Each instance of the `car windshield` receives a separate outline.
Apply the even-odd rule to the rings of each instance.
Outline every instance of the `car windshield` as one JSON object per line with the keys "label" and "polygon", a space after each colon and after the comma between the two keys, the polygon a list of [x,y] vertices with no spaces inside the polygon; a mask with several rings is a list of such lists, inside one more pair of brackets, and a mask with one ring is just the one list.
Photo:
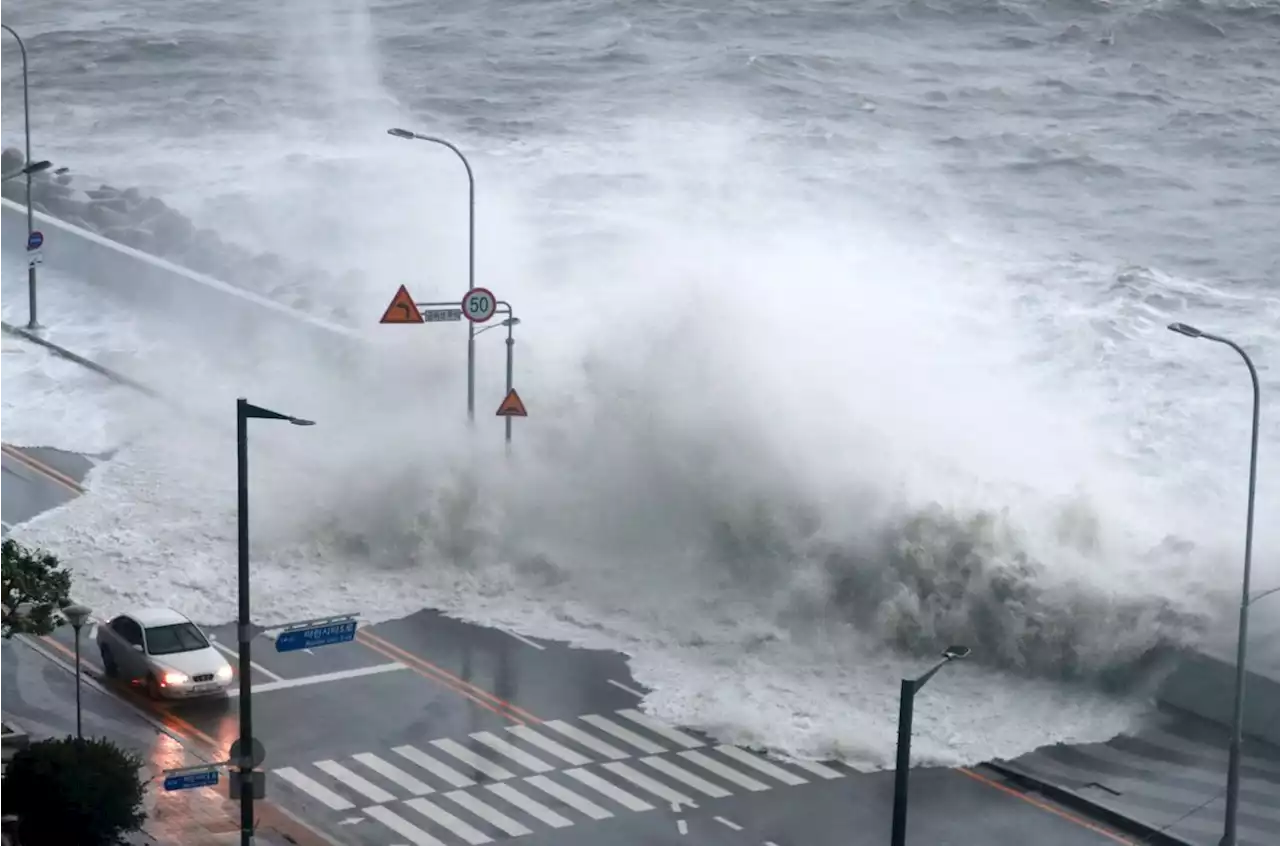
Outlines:
{"label": "car windshield", "polygon": [[146,629],[146,640],[149,654],[163,655],[196,650],[208,647],[208,642],[200,631],[191,623],[177,624],[150,628]]}

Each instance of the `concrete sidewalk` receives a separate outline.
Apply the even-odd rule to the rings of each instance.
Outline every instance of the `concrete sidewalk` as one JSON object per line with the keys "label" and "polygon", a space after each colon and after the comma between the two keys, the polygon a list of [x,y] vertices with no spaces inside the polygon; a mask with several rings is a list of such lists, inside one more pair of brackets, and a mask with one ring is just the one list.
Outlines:
{"label": "concrete sidewalk", "polygon": [[[225,846],[239,842],[239,804],[227,798],[225,775],[218,787],[168,792],[162,788],[164,770],[201,764],[212,759],[211,751],[184,746],[184,739],[104,689],[86,675],[82,688],[82,721],[85,736],[104,737],[141,756],[144,762],[143,775],[148,781],[144,802],[148,818],[141,831],[129,841],[142,846]],[[68,735],[75,733],[75,694],[73,665],[38,639],[19,637],[3,642],[0,653],[5,718],[29,734],[32,740]],[[294,844],[333,846],[270,803],[259,803],[257,846],[290,846]]]}

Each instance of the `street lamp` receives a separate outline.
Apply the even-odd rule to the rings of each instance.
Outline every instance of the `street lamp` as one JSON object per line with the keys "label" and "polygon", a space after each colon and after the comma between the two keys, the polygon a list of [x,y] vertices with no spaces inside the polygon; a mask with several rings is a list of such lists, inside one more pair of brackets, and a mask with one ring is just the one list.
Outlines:
{"label": "street lamp", "polygon": [[1191,338],[1201,338],[1229,346],[1243,358],[1251,377],[1253,392],[1253,408],[1244,559],[1239,619],[1234,706],[1229,749],[1228,778],[1223,836],[1220,842],[1221,846],[1236,846],[1239,797],[1240,764],[1242,749],[1249,607],[1251,602],[1270,592],[1251,598],[1250,588],[1257,463],[1260,423],[1260,384],[1256,369],[1250,357],[1244,349],[1232,340],[1206,332],[1184,323],[1171,323],[1167,329]]}
{"label": "street lamp", "polygon": [[[438,137],[425,135],[401,128],[392,128],[387,130],[387,134],[397,138],[430,142],[449,148],[460,159],[466,171],[469,186],[468,291],[475,289],[475,182],[472,168],[468,160],[458,147],[449,141]],[[467,394],[468,421],[474,424],[475,410],[475,342],[476,328],[474,322],[468,321],[468,371]]]}
{"label": "street lamp", "polygon": [[[506,391],[509,396],[513,386],[513,351],[514,347],[513,328],[521,322],[519,318],[511,316],[501,321],[499,325],[507,328],[506,344],[507,348],[506,361]],[[509,451],[512,436],[512,418],[508,414],[505,418],[505,443]],[[476,335],[482,334],[495,326],[488,326],[476,332]]]}
{"label": "street lamp", "polygon": [[914,699],[916,693],[944,666],[952,661],[968,657],[972,651],[966,646],[952,645],[942,652],[942,660],[918,678],[901,680],[900,709],[898,728],[891,846],[905,846],[908,799],[908,779],[910,763],[910,752]]}
{"label": "street lamp", "polygon": [[8,181],[22,175],[29,175],[47,170],[53,165],[49,160],[42,160],[28,164],[23,167],[3,175],[3,181]]}
{"label": "street lamp", "polygon": [[[0,28],[10,33],[17,42],[20,50],[22,66],[24,117],[25,154],[24,161],[29,164],[31,160],[31,133],[28,64],[27,53],[23,40],[16,31],[6,24],[0,23]],[[29,302],[29,320],[26,328],[30,330],[40,329],[37,318],[37,273],[35,264],[29,262],[28,268]],[[34,226],[32,198],[32,173],[37,171],[29,167],[24,167],[26,178],[26,210],[28,241],[29,245]]]}
{"label": "street lamp", "polygon": [[240,397],[237,401],[237,511],[238,545],[238,624],[240,709],[239,768],[241,807],[241,846],[253,846],[253,802],[256,786],[253,773],[252,746],[252,715],[250,689],[251,667],[250,651],[251,647],[248,506],[248,456],[247,423],[250,418],[288,421],[297,426],[312,426],[315,422],[279,413],[252,404]]}
{"label": "street lamp", "polygon": [[74,629],[75,641],[75,682],[76,704],[76,734],[77,740],[82,740],[81,676],[81,629],[92,613],[92,610],[85,605],[73,604],[62,609],[63,614]]}

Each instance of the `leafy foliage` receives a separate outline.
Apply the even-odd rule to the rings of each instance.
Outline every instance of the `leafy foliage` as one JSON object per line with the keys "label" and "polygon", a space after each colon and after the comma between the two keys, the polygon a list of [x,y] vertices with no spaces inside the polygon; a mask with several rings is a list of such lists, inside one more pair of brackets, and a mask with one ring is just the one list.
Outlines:
{"label": "leafy foliage", "polygon": [[51,632],[64,621],[58,611],[70,604],[70,572],[59,567],[57,559],[51,554],[43,550],[28,548],[11,539],[4,539],[3,544],[3,569],[0,587],[3,614],[1,635],[6,639],[17,633],[43,635]]}
{"label": "leafy foliage", "polygon": [[147,819],[143,806],[144,784],[140,775],[143,759],[105,739],[79,739],[68,736],[34,742],[17,752],[7,767],[3,784],[3,806],[6,814],[17,814],[19,842],[27,846],[114,846],[128,833],[138,830]]}

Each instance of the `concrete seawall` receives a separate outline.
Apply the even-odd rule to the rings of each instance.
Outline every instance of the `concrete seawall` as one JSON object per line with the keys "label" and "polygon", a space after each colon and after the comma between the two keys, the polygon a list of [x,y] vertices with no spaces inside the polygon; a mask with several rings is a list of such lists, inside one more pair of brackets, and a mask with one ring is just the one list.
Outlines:
{"label": "concrete seawall", "polygon": [[[332,356],[336,365],[361,344],[359,334],[213,278],[189,270],[37,212],[37,226],[45,233],[45,267],[60,269],[115,297],[161,315],[183,314],[183,337],[212,344],[244,344],[262,340],[306,342],[309,354]],[[1157,697],[1160,703],[1223,725],[1229,725],[1233,706],[1234,662],[1225,656],[1231,651],[1220,649],[1189,655],[1163,685]],[[1254,638],[1257,671],[1249,673],[1245,733],[1280,746],[1280,667],[1273,644],[1280,642],[1280,631],[1259,628]],[[26,237],[26,221],[23,207],[5,198],[3,205],[3,236],[6,270],[22,260]],[[1260,655],[1264,645],[1271,650],[1270,664]]]}

